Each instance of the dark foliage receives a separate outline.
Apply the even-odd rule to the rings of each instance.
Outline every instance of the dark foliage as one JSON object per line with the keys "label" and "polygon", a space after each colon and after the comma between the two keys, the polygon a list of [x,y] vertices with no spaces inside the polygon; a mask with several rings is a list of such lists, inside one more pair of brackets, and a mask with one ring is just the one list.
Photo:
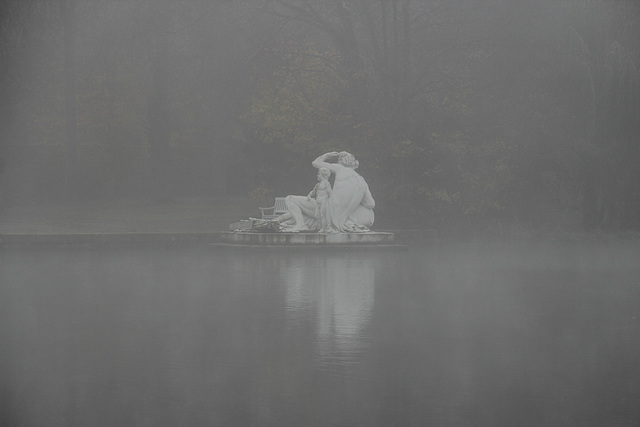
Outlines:
{"label": "dark foliage", "polygon": [[184,0],[99,2],[1,0],[0,9],[0,157],[3,168],[0,197],[3,204],[99,198],[143,198],[161,200],[251,193],[259,205],[275,195],[306,194],[316,178],[310,162],[325,151],[350,150],[356,155],[378,202],[378,217],[384,223],[420,227],[474,227],[480,225],[515,225],[548,230],[623,230],[640,228],[640,8],[632,0],[543,0],[534,2],[455,0],[313,1],[294,0],[224,1]]}

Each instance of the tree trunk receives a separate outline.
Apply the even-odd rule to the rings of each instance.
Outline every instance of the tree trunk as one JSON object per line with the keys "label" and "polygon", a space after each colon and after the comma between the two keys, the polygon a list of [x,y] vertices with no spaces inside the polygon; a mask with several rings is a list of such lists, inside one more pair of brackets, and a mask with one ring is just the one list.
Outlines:
{"label": "tree trunk", "polygon": [[172,180],[170,157],[170,127],[169,123],[170,115],[168,109],[169,67],[168,38],[168,19],[165,8],[154,6],[152,20],[150,62],[150,72],[151,82],[148,97],[148,132],[151,162],[151,196],[156,201],[165,201],[171,197],[170,187]]}
{"label": "tree trunk", "polygon": [[60,10],[63,24],[64,64],[64,73],[65,133],[66,138],[65,157],[65,197],[72,199],[77,197],[78,168],[77,145],[77,123],[76,100],[75,75],[74,50],[75,38],[75,22],[74,18],[75,10],[75,0],[60,0]]}

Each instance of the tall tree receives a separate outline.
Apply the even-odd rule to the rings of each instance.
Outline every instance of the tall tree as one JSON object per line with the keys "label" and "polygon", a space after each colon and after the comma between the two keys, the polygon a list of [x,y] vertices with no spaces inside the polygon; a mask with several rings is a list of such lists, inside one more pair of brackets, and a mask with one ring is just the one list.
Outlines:
{"label": "tall tree", "polygon": [[168,196],[167,190],[171,182],[171,171],[169,158],[170,154],[170,115],[168,110],[169,70],[169,18],[167,8],[167,2],[162,1],[155,4],[149,3],[149,29],[150,47],[149,56],[150,86],[148,94],[148,137],[151,156],[152,184],[151,188],[154,198],[162,199]]}
{"label": "tall tree", "polygon": [[75,60],[74,56],[75,52],[75,34],[76,30],[75,13],[75,0],[60,0],[60,11],[63,25],[64,63],[64,88],[65,122],[66,149],[65,164],[66,173],[65,176],[65,188],[67,197],[75,197],[77,189],[76,187],[78,166],[78,156],[77,152],[78,148],[77,127],[76,96],[76,79]]}

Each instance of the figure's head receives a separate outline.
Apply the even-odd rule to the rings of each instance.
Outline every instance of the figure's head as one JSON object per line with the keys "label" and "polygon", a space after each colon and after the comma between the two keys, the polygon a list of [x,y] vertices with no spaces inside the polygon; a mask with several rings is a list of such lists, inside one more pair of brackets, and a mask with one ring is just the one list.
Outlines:
{"label": "figure's head", "polygon": [[338,163],[344,165],[342,166],[348,167],[353,169],[357,169],[359,165],[359,163],[351,153],[344,151],[339,153],[338,159]]}
{"label": "figure's head", "polygon": [[317,178],[318,176],[318,180],[325,179],[329,179],[331,173],[329,169],[325,168],[319,168]]}

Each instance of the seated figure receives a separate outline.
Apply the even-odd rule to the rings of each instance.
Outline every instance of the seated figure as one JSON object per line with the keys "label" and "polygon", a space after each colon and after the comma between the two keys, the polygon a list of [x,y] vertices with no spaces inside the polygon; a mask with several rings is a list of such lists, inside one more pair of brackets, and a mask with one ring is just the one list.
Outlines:
{"label": "seated figure", "polygon": [[374,215],[373,210],[375,203],[366,182],[356,171],[359,164],[352,154],[344,151],[325,153],[314,160],[312,164],[316,169],[324,168],[333,173],[335,178],[331,195],[323,204],[321,210],[321,217],[326,219],[326,226],[318,222],[316,214],[317,203],[304,196],[288,195],[285,200],[288,212],[275,219],[285,227],[293,231],[311,230],[315,231],[321,229],[326,232],[348,232],[367,231],[374,221]]}

